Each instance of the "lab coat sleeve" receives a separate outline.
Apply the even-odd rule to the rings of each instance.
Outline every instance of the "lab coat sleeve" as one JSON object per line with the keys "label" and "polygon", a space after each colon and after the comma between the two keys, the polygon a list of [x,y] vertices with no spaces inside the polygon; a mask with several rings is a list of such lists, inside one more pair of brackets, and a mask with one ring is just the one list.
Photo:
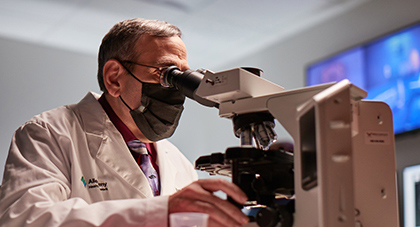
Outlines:
{"label": "lab coat sleeve", "polygon": [[144,199],[109,200],[89,204],[81,198],[71,198],[71,190],[70,173],[71,163],[68,156],[64,151],[72,149],[60,147],[63,143],[67,145],[72,143],[60,141],[70,139],[54,130],[51,126],[41,121],[32,121],[24,125],[16,131],[11,144],[6,164],[3,182],[0,192],[0,226],[76,226],[80,227],[87,226],[167,226],[167,212],[168,196]]}

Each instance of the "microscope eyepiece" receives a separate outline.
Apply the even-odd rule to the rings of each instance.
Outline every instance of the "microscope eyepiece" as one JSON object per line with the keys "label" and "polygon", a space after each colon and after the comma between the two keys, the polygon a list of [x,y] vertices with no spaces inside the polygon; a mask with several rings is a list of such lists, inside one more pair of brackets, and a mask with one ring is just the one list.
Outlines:
{"label": "microscope eyepiece", "polygon": [[182,71],[176,66],[170,66],[164,71],[162,73],[160,77],[160,84],[165,87],[170,87],[170,88],[174,87],[173,82],[173,77],[179,74],[182,74]]}
{"label": "microscope eyepiece", "polygon": [[196,71],[190,70],[182,71],[176,66],[170,66],[161,74],[160,78],[160,82],[162,86],[166,87],[175,88],[189,98],[194,100],[203,105],[211,107],[218,107],[218,104],[208,100],[200,97],[195,94],[196,90],[200,84],[204,76],[200,71]]}

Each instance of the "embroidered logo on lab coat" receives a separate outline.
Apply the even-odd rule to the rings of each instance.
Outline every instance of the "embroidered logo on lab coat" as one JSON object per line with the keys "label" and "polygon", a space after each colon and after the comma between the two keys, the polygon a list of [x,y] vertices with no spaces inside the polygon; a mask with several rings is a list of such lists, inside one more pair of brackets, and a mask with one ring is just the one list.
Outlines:
{"label": "embroidered logo on lab coat", "polygon": [[86,184],[86,182],[83,176],[82,176],[81,180],[85,187],[89,189],[95,188],[99,188],[99,190],[103,191],[108,191],[107,182],[101,182],[99,181],[95,178],[90,178]]}
{"label": "embroidered logo on lab coat", "polygon": [[87,187],[86,181],[85,180],[83,176],[82,175],[81,180],[85,188]]}

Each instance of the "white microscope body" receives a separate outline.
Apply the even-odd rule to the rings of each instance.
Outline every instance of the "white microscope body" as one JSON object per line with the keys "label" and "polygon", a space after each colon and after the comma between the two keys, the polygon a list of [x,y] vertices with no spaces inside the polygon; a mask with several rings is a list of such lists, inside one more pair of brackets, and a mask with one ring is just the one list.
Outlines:
{"label": "white microscope body", "polygon": [[220,117],[231,118],[242,114],[268,112],[284,127],[294,140],[294,193],[295,211],[293,217],[293,227],[399,227],[396,175],[395,152],[392,113],[388,105],[382,102],[361,100],[368,94],[345,79],[338,83],[309,87],[288,91],[242,68],[215,73],[207,71],[195,91],[195,96],[218,104]]}

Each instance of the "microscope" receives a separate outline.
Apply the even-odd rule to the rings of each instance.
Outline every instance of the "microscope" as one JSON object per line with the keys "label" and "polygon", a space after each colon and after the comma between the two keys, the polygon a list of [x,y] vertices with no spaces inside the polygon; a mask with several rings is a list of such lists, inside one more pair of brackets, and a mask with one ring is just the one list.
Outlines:
{"label": "microscope", "polygon": [[[218,108],[220,117],[231,119],[233,123],[234,133],[240,140],[240,146],[227,148],[226,153],[216,153],[199,157],[195,163],[195,168],[216,175],[229,176],[247,195],[249,200],[244,204],[244,210],[250,210],[251,226],[272,227],[399,227],[396,175],[395,151],[392,114],[388,105],[382,102],[363,100],[368,94],[347,80],[334,83],[288,90],[261,77],[262,71],[255,68],[237,68],[216,73],[206,70],[191,70],[181,71],[175,66],[171,66],[161,75],[161,85],[176,88],[188,97],[205,106]],[[275,121],[279,122],[293,139],[293,147],[276,142]]]}

